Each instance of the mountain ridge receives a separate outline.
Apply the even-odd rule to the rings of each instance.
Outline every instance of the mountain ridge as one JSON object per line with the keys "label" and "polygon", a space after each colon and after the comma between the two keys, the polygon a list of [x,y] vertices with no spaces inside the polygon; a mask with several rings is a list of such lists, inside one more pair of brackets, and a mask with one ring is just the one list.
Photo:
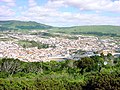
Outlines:
{"label": "mountain ridge", "polygon": [[6,29],[11,30],[14,29],[12,30],[25,29],[49,29],[53,27],[48,25],[47,25],[35,22],[36,21],[25,21],[11,20],[8,20],[4,21],[0,21],[0,30],[4,29],[5,30]]}
{"label": "mountain ridge", "polygon": [[88,34],[103,35],[108,35],[106,34],[110,35],[115,36],[113,35],[117,36],[120,36],[120,26],[110,25],[90,25],[78,26],[62,27],[56,27],[40,23],[33,21],[27,21],[11,20],[7,20],[5,21],[0,21],[0,31],[11,30],[49,30],[49,32],[65,33],[68,34]]}

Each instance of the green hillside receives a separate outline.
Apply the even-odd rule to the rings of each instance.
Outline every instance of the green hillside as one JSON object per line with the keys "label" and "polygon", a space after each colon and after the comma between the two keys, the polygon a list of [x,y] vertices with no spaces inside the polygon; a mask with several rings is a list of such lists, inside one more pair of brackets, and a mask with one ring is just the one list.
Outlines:
{"label": "green hillside", "polygon": [[43,24],[31,21],[20,21],[11,20],[7,21],[0,21],[0,30],[14,30],[27,29],[48,29],[53,27],[51,26],[50,26]]}
{"label": "green hillside", "polygon": [[81,34],[85,34],[96,35],[100,36],[105,35],[115,36],[119,36],[120,34],[120,26],[116,26],[106,25],[95,25],[91,26],[81,26],[69,27],[55,28],[49,31],[52,32],[60,33],[73,34],[79,34],[77,35]]}
{"label": "green hillside", "polygon": [[53,32],[57,33],[61,33],[72,34],[79,35],[83,34],[86,35],[90,35],[105,36],[120,36],[120,26],[104,25],[96,25],[86,26],[82,26],[66,27],[54,27],[47,25],[31,21],[22,21],[11,20],[7,21],[0,21],[0,31],[9,30],[23,30],[21,31],[26,30],[37,30],[44,29],[48,29],[50,33],[55,33]]}

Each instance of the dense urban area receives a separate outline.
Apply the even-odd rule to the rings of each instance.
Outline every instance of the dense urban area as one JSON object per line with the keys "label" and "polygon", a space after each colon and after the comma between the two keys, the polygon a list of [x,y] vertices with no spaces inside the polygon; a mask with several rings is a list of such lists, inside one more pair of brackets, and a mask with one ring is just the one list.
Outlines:
{"label": "dense urban area", "polygon": [[[42,35],[43,33],[46,34],[46,33],[48,34],[50,33],[46,31],[48,30],[41,31],[37,31],[35,30],[31,32],[33,33],[23,34],[19,32],[16,33],[12,32],[3,32],[1,35],[0,40],[1,38],[0,44],[1,48],[0,49],[0,57],[14,58],[22,61],[29,62],[33,62],[38,61],[38,62],[42,61],[44,62],[52,60],[67,59],[78,59],[81,57],[85,57],[89,56],[100,55],[103,51],[106,56],[109,52],[110,53],[113,55],[119,55],[120,43],[120,39],[106,38],[108,39],[102,39],[98,37],[94,36],[73,35],[69,35],[57,33],[56,33],[52,35],[57,35],[53,37],[51,36],[46,36],[46,37]],[[39,33],[36,35],[34,35],[34,33]],[[79,53],[80,51],[85,53]],[[56,36],[58,35],[62,37],[60,37]],[[75,38],[70,38],[73,37]]]}

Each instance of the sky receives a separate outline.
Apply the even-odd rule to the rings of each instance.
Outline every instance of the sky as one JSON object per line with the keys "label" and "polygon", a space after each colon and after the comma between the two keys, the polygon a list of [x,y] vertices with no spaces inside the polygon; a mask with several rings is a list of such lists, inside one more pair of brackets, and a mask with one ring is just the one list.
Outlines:
{"label": "sky", "polygon": [[120,26],[120,0],[0,0],[0,20],[13,20],[30,21],[34,21],[45,24],[55,26],[61,27],[62,26],[73,26],[92,25],[116,25]]}

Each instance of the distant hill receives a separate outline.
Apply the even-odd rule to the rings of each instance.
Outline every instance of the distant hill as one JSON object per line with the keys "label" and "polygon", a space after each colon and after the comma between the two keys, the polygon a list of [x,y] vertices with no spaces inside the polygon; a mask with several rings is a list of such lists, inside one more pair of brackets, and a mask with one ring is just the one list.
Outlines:
{"label": "distant hill", "polygon": [[0,30],[18,30],[23,29],[21,30],[26,29],[31,29],[29,30],[34,29],[49,29],[53,27],[48,25],[47,25],[35,22],[31,21],[18,21],[14,20],[11,20],[7,21],[0,21]]}
{"label": "distant hill", "polygon": [[93,25],[89,26],[81,26],[67,27],[61,27],[52,29],[50,32],[62,33],[71,34],[79,34],[77,35],[82,34],[94,35],[101,36],[105,35],[108,36],[120,36],[120,26],[105,25]]}
{"label": "distant hill", "polygon": [[48,32],[54,33],[52,32],[60,33],[73,34],[78,35],[83,34],[90,35],[105,36],[119,36],[120,38],[120,26],[104,25],[96,25],[86,26],[82,26],[66,27],[54,27],[47,25],[39,23],[32,21],[21,21],[13,20],[9,20],[7,21],[0,21],[0,31],[9,30],[35,30],[39,29],[37,30],[43,29],[47,29],[50,31]]}

